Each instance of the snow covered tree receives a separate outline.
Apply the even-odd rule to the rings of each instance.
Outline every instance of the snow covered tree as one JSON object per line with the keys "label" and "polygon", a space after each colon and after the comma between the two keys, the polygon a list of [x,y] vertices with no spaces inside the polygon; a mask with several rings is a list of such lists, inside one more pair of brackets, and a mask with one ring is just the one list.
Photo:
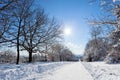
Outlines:
{"label": "snow covered tree", "polygon": [[99,26],[94,26],[90,29],[91,35],[91,41],[90,39],[86,46],[83,59],[85,61],[97,61],[104,60],[107,54],[107,50],[109,49],[108,46],[107,39],[102,37],[101,35],[102,31],[101,27]]}
{"label": "snow covered tree", "polygon": [[75,60],[75,56],[68,48],[64,48],[66,49],[63,49],[62,53],[60,54],[61,56],[61,60],[64,61],[74,61]]}
{"label": "snow covered tree", "polygon": [[[116,0],[111,1],[113,0],[92,0],[93,2],[97,2],[101,4],[99,5],[103,8],[101,9],[105,12],[104,13],[103,12],[104,16],[102,19],[91,21],[93,22],[92,24],[96,25],[100,25],[105,27],[105,26],[114,28],[111,30],[106,30],[110,32],[104,37],[108,38],[109,48],[111,49],[108,49],[108,54],[106,58],[105,59],[106,62],[109,63],[116,63],[120,62],[120,55],[119,57],[120,53],[119,54],[120,47],[119,49],[120,45],[119,46],[120,42],[120,3],[119,5],[120,1]],[[106,15],[105,13],[106,11]]]}
{"label": "snow covered tree", "polygon": [[112,46],[110,47],[112,47],[110,51],[109,50],[109,54],[106,58],[105,61],[108,63],[120,63],[120,5],[116,5],[116,8],[114,8],[114,13],[117,19],[117,26],[116,24],[117,27],[116,28],[110,35],[112,39]]}
{"label": "snow covered tree", "polygon": [[[100,38],[96,39],[94,39],[89,41],[86,46],[83,59],[85,61],[103,61],[108,53],[107,54],[108,46],[108,45],[104,39]],[[97,44],[96,45],[96,43],[97,43]]]}

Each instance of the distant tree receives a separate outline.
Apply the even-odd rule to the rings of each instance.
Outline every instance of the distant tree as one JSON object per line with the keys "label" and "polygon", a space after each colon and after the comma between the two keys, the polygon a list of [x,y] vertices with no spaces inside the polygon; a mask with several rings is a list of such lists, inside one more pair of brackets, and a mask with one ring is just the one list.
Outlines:
{"label": "distant tree", "polygon": [[75,60],[75,56],[67,47],[65,50],[64,48],[61,54],[60,54],[61,56],[61,60],[64,61],[74,61]]}
{"label": "distant tree", "polygon": [[62,51],[64,48],[64,46],[62,44],[58,43],[56,44],[54,44],[51,48],[51,53],[53,60],[56,59],[54,60],[62,61],[62,56],[61,55]]}
{"label": "distant tree", "polygon": [[41,61],[41,55],[37,54],[34,54],[33,56],[33,60],[34,62],[39,61]]}
{"label": "distant tree", "polygon": [[11,50],[8,50],[0,52],[0,63],[15,63],[16,59],[16,53]]}
{"label": "distant tree", "polygon": [[75,60],[75,56],[67,47],[66,48],[63,44],[59,43],[54,45],[51,47],[51,53],[48,55],[50,56],[52,61],[74,61]]}

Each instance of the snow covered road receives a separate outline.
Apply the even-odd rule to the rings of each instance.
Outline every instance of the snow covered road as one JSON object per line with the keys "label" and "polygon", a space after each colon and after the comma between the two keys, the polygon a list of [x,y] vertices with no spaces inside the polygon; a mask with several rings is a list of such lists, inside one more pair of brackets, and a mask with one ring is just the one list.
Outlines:
{"label": "snow covered road", "polygon": [[42,75],[42,79],[39,80],[93,80],[93,78],[91,76],[81,63],[82,62],[73,62],[73,63],[62,66],[61,68],[56,70],[56,71],[51,72],[50,74],[45,74],[43,77]]}

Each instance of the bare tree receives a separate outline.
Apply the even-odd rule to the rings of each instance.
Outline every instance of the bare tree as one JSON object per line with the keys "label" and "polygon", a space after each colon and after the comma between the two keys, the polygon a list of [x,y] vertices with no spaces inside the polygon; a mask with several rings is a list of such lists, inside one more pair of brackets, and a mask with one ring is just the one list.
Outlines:
{"label": "bare tree", "polygon": [[[33,0],[2,0],[1,2],[0,0],[0,4],[4,4],[0,6],[0,13],[4,13],[5,16],[7,12],[8,11],[4,12],[2,11],[7,10],[12,10],[9,15],[3,17],[3,15],[0,15],[0,23],[2,23],[4,22],[4,24],[0,24],[1,26],[5,26],[4,27],[0,27],[0,43],[7,42],[12,42],[10,43],[15,45],[12,45],[17,47],[17,60],[16,64],[20,63],[19,62],[20,50],[27,50],[29,54],[29,62],[33,61],[32,60],[32,53],[38,51],[42,51],[46,43],[49,44],[50,44],[55,41],[59,39],[57,38],[60,38],[61,30],[60,32],[60,27],[59,23],[56,22],[55,19],[51,19],[47,17],[47,16],[44,12],[44,10],[40,9],[31,8],[32,6]],[[7,18],[11,17],[10,20]],[[14,6],[13,5],[14,2]],[[11,4],[11,8],[10,6]],[[14,9],[12,8],[14,7]],[[3,19],[4,17],[4,20]]]}
{"label": "bare tree", "polygon": [[16,45],[17,49],[17,60],[16,64],[20,63],[19,62],[20,51],[19,53],[20,50],[19,45],[20,47],[20,42],[22,38],[22,27],[24,27],[26,25],[25,22],[30,14],[30,9],[32,5],[33,0],[18,0],[16,4],[13,6],[15,6],[15,10],[13,10],[12,14],[12,18],[10,22],[12,23],[10,26],[9,31],[7,37],[8,35],[7,39],[12,38],[10,39],[14,39],[11,41],[11,43]]}
{"label": "bare tree", "polygon": [[38,49],[42,49],[45,44],[50,42],[56,39],[60,36],[60,25],[58,23],[57,24],[53,18],[52,20],[48,18],[44,12],[45,11],[41,9],[37,11],[34,11],[34,13],[32,13],[30,17],[29,17],[27,21],[27,25],[24,27],[22,27],[23,35],[23,39],[21,41],[21,48],[22,46],[23,50],[27,50],[29,54],[29,62],[33,61],[32,60],[32,53],[38,51],[40,50]]}

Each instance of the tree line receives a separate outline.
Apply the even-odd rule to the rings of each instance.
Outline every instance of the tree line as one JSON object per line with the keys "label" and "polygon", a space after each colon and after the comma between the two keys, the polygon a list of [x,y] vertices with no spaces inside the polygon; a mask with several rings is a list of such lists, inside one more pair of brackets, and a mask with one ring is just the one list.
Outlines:
{"label": "tree line", "polygon": [[[19,64],[20,52],[21,51],[27,51],[29,55],[28,62],[32,62],[33,61],[32,59],[33,53],[38,53],[36,52],[47,54],[49,49],[55,44],[53,43],[59,43],[59,42],[62,38],[61,34],[62,34],[61,26],[59,22],[54,18],[50,18],[45,12],[44,9],[43,9],[39,7],[39,8],[34,5],[34,1],[36,0],[0,0],[0,44],[3,45],[3,44],[6,46],[16,47],[17,51],[17,59],[16,64]],[[70,53],[71,55],[71,52]]]}

